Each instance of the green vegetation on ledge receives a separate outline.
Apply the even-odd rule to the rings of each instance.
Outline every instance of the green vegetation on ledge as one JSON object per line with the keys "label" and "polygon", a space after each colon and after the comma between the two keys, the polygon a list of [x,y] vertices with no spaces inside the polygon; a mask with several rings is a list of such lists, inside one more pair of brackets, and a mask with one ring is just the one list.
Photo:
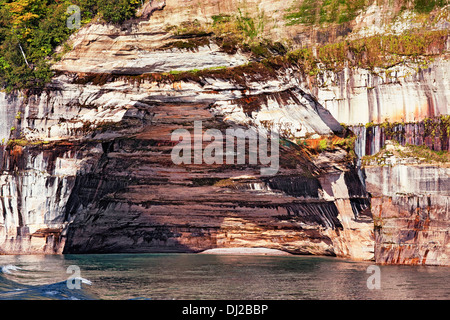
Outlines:
{"label": "green vegetation on ledge", "polygon": [[[374,1],[368,0],[298,0],[294,5],[287,10],[284,17],[287,26],[302,24],[309,25],[321,25],[325,23],[331,24],[333,23],[340,24],[351,21],[361,12],[374,3]],[[436,8],[441,8],[449,4],[449,0],[396,0],[395,3],[390,0],[378,0],[375,2],[379,5],[383,4],[389,8],[399,7],[401,11],[407,9],[419,13],[428,14]]]}
{"label": "green vegetation on ledge", "polygon": [[175,38],[179,40],[171,42],[160,49],[174,48],[194,50],[201,46],[208,45],[210,41],[215,43],[221,47],[223,51],[232,54],[236,53],[238,49],[251,54],[256,60],[260,60],[280,55],[285,55],[288,51],[285,45],[280,42],[273,42],[263,38],[265,27],[268,21],[264,11],[258,9],[256,13],[252,15],[245,9],[238,8],[235,14],[212,15],[210,23],[202,24],[197,20],[184,22],[179,25],[168,26],[165,30],[173,33]]}
{"label": "green vegetation on ledge", "polygon": [[347,22],[355,18],[359,11],[365,7],[366,7],[369,1],[365,0],[303,0],[296,5],[290,8],[285,16],[286,22],[287,25],[306,24],[336,23],[340,23]]}
{"label": "green vegetation on ledge", "polygon": [[354,40],[349,40],[318,46],[315,55],[312,48],[305,48],[289,53],[288,56],[291,61],[300,64],[306,74],[315,75],[323,68],[334,71],[340,71],[346,67],[359,67],[371,70],[375,68],[388,68],[406,62],[414,62],[422,64],[433,61],[434,57],[444,52],[449,33],[449,30],[440,30],[442,31],[413,32],[406,32],[400,35],[380,35]]}
{"label": "green vegetation on ledge", "polygon": [[[271,43],[262,39],[259,44],[263,53],[258,54],[252,51],[254,61],[244,65],[231,68],[224,67],[185,71],[176,71],[165,73],[150,73],[139,75],[102,74],[87,74],[79,75],[73,82],[80,84],[90,83],[94,85],[102,85],[120,78],[132,83],[140,83],[144,81],[151,81],[171,83],[185,81],[191,81],[198,82],[207,77],[232,81],[245,86],[248,80],[274,79],[279,76],[282,71],[296,65],[304,75],[315,76],[325,70],[339,72],[345,67],[358,67],[370,69],[379,68],[387,68],[396,63],[420,61],[426,60],[432,61],[435,56],[444,52],[449,30],[413,34],[382,36],[376,36],[369,38],[351,41],[347,41],[319,46],[316,56],[311,48],[306,48],[287,53],[284,46]],[[246,44],[239,43],[238,38],[234,38],[236,45],[235,50],[245,50]],[[213,38],[212,41],[219,41],[223,35],[218,38]],[[392,57],[388,54],[388,50],[392,53]]]}
{"label": "green vegetation on ledge", "polygon": [[392,141],[376,154],[362,157],[361,161],[363,166],[371,166],[376,165],[378,166],[391,165],[395,163],[417,164],[438,163],[450,163],[450,152],[446,151],[434,151],[424,145],[419,146],[408,144],[401,146],[398,142]]}
{"label": "green vegetation on ledge", "polygon": [[[421,121],[423,125],[423,131],[421,130],[423,138],[427,138],[428,137],[434,139],[436,138],[441,139],[448,139],[450,136],[450,115],[439,115],[441,116],[426,118]],[[405,139],[405,134],[404,127],[409,124],[420,125],[420,123],[412,122],[408,123],[402,122],[391,122],[387,120],[382,123],[376,124],[371,122],[366,124],[365,126],[367,129],[377,127],[381,128],[383,130],[383,134],[389,139],[394,140],[399,142]]]}

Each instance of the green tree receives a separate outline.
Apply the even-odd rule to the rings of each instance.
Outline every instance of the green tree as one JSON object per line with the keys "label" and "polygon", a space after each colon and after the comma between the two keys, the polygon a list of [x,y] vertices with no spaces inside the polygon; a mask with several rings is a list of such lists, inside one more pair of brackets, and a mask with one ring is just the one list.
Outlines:
{"label": "green tree", "polygon": [[98,10],[107,22],[117,23],[121,23],[126,20],[132,18],[135,14],[137,9],[141,4],[141,0],[98,0],[97,3]]}
{"label": "green tree", "polygon": [[88,22],[97,15],[101,17],[107,22],[120,23],[134,16],[137,9],[141,5],[141,0],[60,0],[56,1],[48,0],[0,0],[0,89],[12,90],[36,87],[41,87],[52,78],[52,74],[49,64],[55,48],[65,42],[73,31],[68,28],[66,23],[68,18],[67,9],[70,5],[74,4],[80,7],[82,15],[82,23]]}

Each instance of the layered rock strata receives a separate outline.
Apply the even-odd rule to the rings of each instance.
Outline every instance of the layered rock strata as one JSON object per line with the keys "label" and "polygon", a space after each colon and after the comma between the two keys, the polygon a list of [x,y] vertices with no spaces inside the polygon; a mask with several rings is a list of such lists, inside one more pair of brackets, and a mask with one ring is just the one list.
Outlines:
{"label": "layered rock strata", "polygon": [[[402,65],[396,66],[386,69],[373,70],[346,68],[338,73],[325,71],[319,78],[317,86],[313,88],[312,92],[323,106],[328,109],[339,122],[349,125],[356,125],[372,123],[395,122],[405,123],[422,121],[427,118],[431,118],[449,114],[450,96],[450,63],[448,59],[439,58],[425,68],[418,68],[418,64]],[[449,49],[449,39],[447,39],[447,53]]]}
{"label": "layered rock strata", "polygon": [[[368,196],[346,151],[340,148],[317,154],[288,140],[313,135],[327,137],[337,134],[345,137],[345,130],[313,96],[301,88],[297,70],[291,66],[268,71],[260,65],[245,65],[250,57],[239,52],[224,53],[215,45],[201,46],[194,52],[181,48],[162,49],[173,40],[172,35],[153,32],[128,31],[92,26],[87,33],[80,32],[74,41],[79,41],[72,52],[55,67],[58,74],[45,91],[2,97],[2,136],[10,142],[2,147],[3,192],[2,253],[62,252],[66,253],[111,252],[196,252],[219,247],[264,247],[299,254],[320,254],[366,259],[373,258],[373,231]],[[280,168],[275,176],[265,176],[257,164],[175,164],[170,154],[178,141],[172,141],[172,133],[179,128],[195,133],[195,122],[202,124],[201,136],[205,137],[208,129],[217,129],[225,135],[228,128],[280,133]],[[141,47],[148,42],[140,40],[138,49],[130,49],[136,32],[149,40],[153,47]],[[185,78],[178,79],[169,73],[190,68],[206,70],[200,73],[188,72]],[[101,59],[99,54],[104,46],[111,48]],[[73,63],[87,60],[85,67]],[[204,141],[201,152],[209,145]],[[148,31],[148,23],[141,26]]]}
{"label": "layered rock strata", "polygon": [[450,265],[450,259],[449,230],[450,226],[449,211],[450,170],[448,166],[428,165],[397,165],[393,166],[377,167],[371,166],[365,168],[367,190],[372,194],[372,211],[375,228],[375,261],[380,264],[435,265]]}
{"label": "layered rock strata", "polygon": [[[435,150],[448,150],[448,122],[428,127],[428,119],[445,119],[449,106],[448,40],[443,54],[425,67],[406,63],[381,70],[344,67],[343,71],[321,70],[317,76],[306,75],[299,66],[285,63],[268,66],[249,52],[237,47],[227,47],[209,32],[174,33],[173,27],[196,22],[212,24],[215,18],[236,15],[241,5],[240,1],[153,1],[145,6],[139,19],[117,26],[94,24],[84,27],[69,40],[74,49],[53,66],[57,75],[45,89],[11,94],[0,93],[0,253],[198,252],[216,248],[264,247],[296,254],[332,255],[387,264],[421,264],[448,265],[448,167],[435,165],[369,166],[360,170],[344,145],[320,146],[321,142],[333,141],[348,142],[355,138],[338,123],[349,124],[357,136],[355,153],[360,157],[378,152],[389,139],[398,139],[401,143],[424,144]],[[206,130],[215,129],[224,135],[229,128],[280,134],[280,166],[276,175],[264,175],[259,164],[175,164],[171,156],[176,143],[171,137],[176,129],[210,138]],[[279,23],[296,1],[286,1],[273,6],[273,1],[254,1],[244,11],[257,20],[272,15],[260,32],[272,39],[291,38],[295,48],[345,37],[356,38],[364,35],[371,16],[380,13],[374,7],[360,14],[356,20],[324,33],[312,27]],[[298,143],[299,139],[319,144],[319,149]],[[201,121],[203,129],[195,134],[194,124]],[[206,138],[200,148],[203,154],[209,145]],[[225,148],[225,141],[215,141],[215,146]],[[279,55],[278,49],[270,48],[270,55]],[[439,22],[434,27],[442,30],[446,25]],[[386,120],[397,124],[384,126]]]}

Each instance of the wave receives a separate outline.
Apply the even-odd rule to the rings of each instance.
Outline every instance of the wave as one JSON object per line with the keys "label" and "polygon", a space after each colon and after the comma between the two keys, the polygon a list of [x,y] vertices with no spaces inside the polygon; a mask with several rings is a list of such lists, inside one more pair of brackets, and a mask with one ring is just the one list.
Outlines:
{"label": "wave", "polygon": [[22,270],[23,269],[14,265],[9,264],[9,265],[2,266],[1,268],[1,272],[5,274],[11,274],[13,270],[14,271]]}
{"label": "wave", "polygon": [[18,277],[20,272],[26,270],[14,265],[5,265],[0,267],[0,300],[94,300],[96,298],[86,290],[86,285],[92,285],[92,282],[87,279],[81,278],[74,278],[70,281],[79,280],[80,285],[79,288],[71,289],[67,281],[61,281],[49,284],[35,285],[28,285],[15,281],[14,278]]}

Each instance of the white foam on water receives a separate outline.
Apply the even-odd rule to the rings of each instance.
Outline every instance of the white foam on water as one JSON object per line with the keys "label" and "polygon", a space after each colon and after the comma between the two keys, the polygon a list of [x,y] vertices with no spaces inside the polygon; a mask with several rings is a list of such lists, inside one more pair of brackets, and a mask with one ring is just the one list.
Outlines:
{"label": "white foam on water", "polygon": [[12,274],[13,270],[14,271],[22,270],[23,269],[14,265],[9,264],[9,265],[2,266],[1,269],[2,273],[7,274]]}

